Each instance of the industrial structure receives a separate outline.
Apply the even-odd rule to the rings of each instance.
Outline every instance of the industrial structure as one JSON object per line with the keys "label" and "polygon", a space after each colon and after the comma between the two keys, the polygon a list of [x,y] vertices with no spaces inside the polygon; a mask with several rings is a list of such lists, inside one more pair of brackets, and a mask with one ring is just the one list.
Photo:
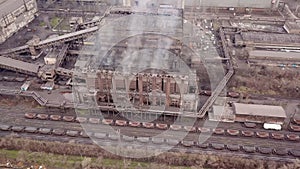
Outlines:
{"label": "industrial structure", "polygon": [[[278,0],[255,0],[251,1],[241,0],[228,0],[225,2],[221,3],[217,0],[200,0],[202,1],[196,0],[143,0],[145,1],[139,0],[78,0],[74,1],[66,0],[59,0],[60,3],[65,2],[69,2],[81,4],[94,4],[94,5],[106,3],[105,4],[116,6],[135,7],[142,7],[146,8],[157,7],[169,7],[181,9],[188,8],[224,8],[222,9],[231,8],[244,8],[244,9],[248,8],[248,10],[253,8],[260,9],[269,9],[276,10],[278,7],[280,1]],[[44,2],[47,1],[55,1],[53,0],[40,0]]]}
{"label": "industrial structure", "polygon": [[242,122],[247,122],[262,123],[266,123],[281,124],[282,125],[287,116],[286,115],[285,110],[280,106],[260,105],[249,104],[233,103],[233,106],[235,114],[235,121]]}
{"label": "industrial structure", "polygon": [[[159,149],[164,149],[167,145],[175,147],[176,151],[193,149],[194,153],[212,152],[250,156],[283,160],[299,159],[300,124],[299,107],[299,86],[298,82],[300,62],[299,53],[300,49],[299,20],[284,3],[277,0],[230,0],[221,3],[216,0],[157,0],[153,1],[129,0],[100,1],[96,0],[78,0],[74,1],[62,0],[49,0],[50,8],[40,8],[39,13],[35,13],[36,9],[29,6],[35,1],[24,0],[21,9],[16,21],[29,13],[44,18],[30,24],[35,24],[48,17],[59,18],[62,30],[47,28],[39,28],[48,35],[34,38],[17,46],[0,50],[0,96],[5,99],[5,104],[12,100],[24,99],[24,103],[30,103],[29,109],[3,108],[0,121],[0,131],[3,136],[14,133],[22,137],[66,142],[70,137],[77,144],[92,144],[89,137],[113,147],[118,147],[120,142],[125,141],[126,145]],[[284,93],[291,93],[291,97],[284,97],[276,90],[278,86],[287,86],[293,83]],[[199,134],[211,137],[203,143],[199,141]],[[180,140],[176,136],[183,132],[189,132],[186,138]],[[4,14],[0,24],[8,22],[9,15]],[[260,91],[254,89],[270,85],[270,90]],[[3,4],[14,2],[0,0],[0,9],[4,9]],[[62,2],[70,2],[70,6],[63,8]],[[118,132],[109,133],[106,126]],[[25,32],[32,35],[37,33],[38,31]],[[88,126],[89,130],[83,130],[84,126]],[[115,4],[108,7],[104,4]]]}
{"label": "industrial structure", "polygon": [[[187,116],[203,117],[210,108],[234,73],[231,61],[231,57],[226,42],[225,32],[226,27],[219,29],[220,36],[225,57],[220,57],[214,47],[215,37],[210,33],[195,30],[187,31],[190,29],[183,19],[185,13],[182,4],[187,2],[179,1],[174,6],[173,2],[165,2],[162,6],[154,5],[145,8],[115,7],[109,8],[102,17],[73,26],[75,31],[64,35],[43,40],[35,39],[23,46],[1,51],[2,57],[1,67],[31,75],[36,75],[46,81],[54,81],[58,76],[69,77],[74,76],[72,84],[79,85],[75,92],[75,101],[77,106],[84,107],[87,101],[92,100],[103,110],[130,112],[137,108],[143,112],[172,114],[183,114]],[[234,35],[236,47],[245,46],[249,51],[249,61],[265,59],[265,56],[253,56],[260,51],[251,51],[262,46],[270,47],[270,42],[275,42],[274,46],[281,42],[273,39],[283,37],[290,41],[289,46],[298,47],[297,38],[293,35],[285,35],[277,33],[275,37],[265,32],[265,38],[261,38],[254,32],[240,31]],[[128,31],[129,22],[123,21],[113,28],[119,33],[116,39],[115,33],[105,31],[105,25],[101,28],[104,33],[95,36],[93,45],[84,46],[81,51],[69,50],[73,43],[81,43],[82,39],[88,37],[98,31],[98,26],[104,18],[108,23],[110,18],[117,18],[125,15],[133,17],[132,22],[146,18],[148,22],[137,24],[136,29],[138,33],[132,34],[135,30]],[[145,65],[147,69],[137,73],[129,72],[125,76],[124,71],[129,68],[121,64],[127,56],[126,51],[136,50],[140,53],[132,56],[136,63],[147,61],[146,57],[139,58],[138,56],[150,56],[159,53],[165,57],[160,60],[166,70],[153,69],[150,65]],[[44,58],[44,62],[38,65],[8,58],[6,56],[29,52],[33,59],[39,57],[40,53],[44,48],[61,45],[63,43],[69,43],[57,48],[61,50],[51,49]],[[208,67],[215,66],[222,62],[226,64],[218,68],[225,69],[224,76],[212,80],[216,83],[212,86],[206,80],[212,76],[204,71]],[[62,64],[68,53],[79,55],[73,70],[63,68]],[[213,91],[211,96],[204,102],[199,102],[198,94],[204,86]],[[187,70],[185,65],[194,72],[180,72],[181,68]],[[139,70],[139,65],[134,65],[128,70]],[[298,59],[296,55],[293,59],[288,55],[290,61]],[[228,116],[227,120],[232,121],[234,118]],[[101,43],[101,49],[96,45]],[[126,101],[120,104],[118,100]],[[157,0],[158,5],[163,3]],[[141,34],[140,29],[145,29]],[[266,55],[263,50],[261,55]],[[164,72],[167,70],[172,72]]]}
{"label": "industrial structure", "polygon": [[22,0],[24,1],[16,0],[1,0],[0,3],[0,44],[2,43],[11,36],[32,21],[33,21],[38,10],[37,7],[36,0]]}

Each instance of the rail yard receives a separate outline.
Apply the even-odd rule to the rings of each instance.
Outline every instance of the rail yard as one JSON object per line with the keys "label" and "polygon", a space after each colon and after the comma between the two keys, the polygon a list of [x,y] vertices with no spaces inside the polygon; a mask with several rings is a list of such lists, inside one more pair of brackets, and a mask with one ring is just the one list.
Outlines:
{"label": "rail yard", "polygon": [[0,116],[0,134],[2,138],[20,138],[50,142],[73,143],[80,145],[97,145],[110,152],[125,157],[136,158],[142,155],[129,152],[143,150],[150,156],[166,152],[182,152],[190,154],[212,154],[224,156],[239,156],[245,158],[288,163],[299,160],[300,153],[300,13],[298,9],[300,2],[291,0],[268,0],[248,2],[233,0],[221,4],[214,0],[193,1],[189,0],[180,0],[172,2],[150,1],[143,2],[126,0],[113,2],[92,0],[78,0],[74,1],[62,0],[25,0],[16,7],[5,0],[0,0],[0,6],[11,6],[0,18]]}

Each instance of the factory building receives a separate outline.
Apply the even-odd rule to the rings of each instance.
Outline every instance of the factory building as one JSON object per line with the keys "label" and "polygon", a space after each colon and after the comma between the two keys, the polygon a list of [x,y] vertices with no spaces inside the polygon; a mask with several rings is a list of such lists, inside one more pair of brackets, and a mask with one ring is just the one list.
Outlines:
{"label": "factory building", "polygon": [[270,9],[274,9],[278,8],[279,0],[229,0],[223,1],[220,4],[220,0],[76,0],[79,2],[90,3],[97,2],[106,3],[112,5],[118,5],[136,7],[136,6],[141,7],[166,7],[182,9],[186,7],[197,7],[195,8],[204,7],[208,7],[229,8],[253,8]]}
{"label": "factory building", "polygon": [[226,106],[214,105],[209,113],[209,120],[213,121],[230,122],[244,122],[261,123],[278,124],[282,125],[283,124],[285,119],[287,118],[285,110],[280,106],[264,105],[253,104],[233,103],[232,106]]}
{"label": "factory building", "polygon": [[277,61],[294,62],[300,62],[300,57],[299,53],[295,52],[288,52],[274,51],[256,50],[251,50],[253,51],[249,51],[249,55],[248,59],[251,61],[252,60],[262,61],[266,61],[270,62],[271,61]]}
{"label": "factory building", "polygon": [[167,6],[175,8],[194,7],[209,7],[230,8],[230,7],[237,8],[269,8],[267,9],[273,8],[277,8],[279,1],[280,0],[250,0],[252,1],[246,0],[230,0],[222,1],[222,3],[221,4],[219,0],[200,0],[202,1],[196,0],[176,0],[178,1],[170,0],[150,0],[146,1],[136,0],[123,0],[123,5],[126,6]]}
{"label": "factory building", "polygon": [[37,7],[36,0],[0,0],[0,43],[2,43],[7,39],[10,37],[19,30],[25,26],[33,20],[34,20],[36,12],[37,12]]}
{"label": "factory building", "polygon": [[[138,13],[129,17],[122,17],[116,22],[112,22],[103,26],[95,37],[94,46],[86,46],[82,48],[83,54],[79,56],[76,62],[73,81],[74,97],[78,107],[88,106],[89,107],[95,103],[102,109],[108,108],[120,112],[133,112],[138,109],[138,113],[160,113],[176,115],[181,114],[187,116],[196,115],[200,108],[198,95],[201,85],[211,86],[207,80],[209,71],[205,71],[206,67],[210,67],[214,66],[214,71],[218,71],[222,72],[223,67],[219,67],[215,69],[215,64],[221,64],[219,58],[220,58],[211,41],[211,37],[206,35],[204,31],[194,32],[190,32],[190,25],[184,24],[182,18],[169,15],[164,15],[140,14]],[[217,77],[210,76],[213,82],[219,82],[223,76]],[[196,45],[202,47],[195,49]],[[174,10],[182,11],[179,8]],[[193,51],[197,50],[197,54]]]}
{"label": "factory building", "polygon": [[184,5],[187,7],[210,7],[229,8],[263,8],[267,9],[273,8],[277,8],[279,1],[280,0],[231,0],[221,1],[221,4],[219,0],[185,0]]}

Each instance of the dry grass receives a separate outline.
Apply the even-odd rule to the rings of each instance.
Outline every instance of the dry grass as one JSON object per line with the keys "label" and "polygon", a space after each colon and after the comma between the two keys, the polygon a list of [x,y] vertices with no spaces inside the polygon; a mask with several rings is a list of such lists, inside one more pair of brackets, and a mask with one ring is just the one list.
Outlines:
{"label": "dry grass", "polygon": [[[0,138],[0,148],[2,148],[13,150],[23,150],[29,152],[46,152],[52,154],[60,155],[63,157],[67,155],[68,156],[80,158],[72,161],[68,158],[65,159],[67,164],[72,164],[76,167],[82,167],[83,163],[86,165],[90,164],[94,168],[101,168],[101,166],[113,163],[117,165],[112,167],[119,168],[117,167],[126,168],[143,168],[142,165],[145,164],[145,168],[173,168],[169,166],[183,166],[180,168],[236,168],[259,169],[268,168],[295,169],[300,167],[300,162],[296,161],[293,163],[287,163],[263,160],[241,158],[237,156],[223,156],[219,155],[197,154],[176,153],[168,152],[154,157],[135,160],[120,157],[105,151],[99,147],[94,145],[85,145],[66,143],[49,142],[28,140],[17,138]],[[105,164],[93,163],[94,159],[105,159]],[[48,160],[51,158],[42,158],[49,161],[42,161],[47,163],[55,162],[55,160]],[[4,160],[9,157],[1,155]],[[84,159],[81,157],[90,157],[91,159]],[[122,164],[121,164],[113,160],[122,161]],[[22,161],[21,157],[15,161]],[[20,156],[24,159],[27,156]],[[77,160],[79,160],[80,164],[76,163]],[[40,155],[39,153],[33,155]],[[38,159],[37,157],[32,159]],[[33,161],[37,163],[39,161]]]}

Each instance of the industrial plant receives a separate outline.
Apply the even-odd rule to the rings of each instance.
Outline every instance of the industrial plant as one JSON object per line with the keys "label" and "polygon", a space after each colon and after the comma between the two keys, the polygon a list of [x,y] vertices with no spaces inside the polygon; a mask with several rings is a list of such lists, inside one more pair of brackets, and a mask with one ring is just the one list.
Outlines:
{"label": "industrial plant", "polygon": [[[0,113],[4,117],[0,119],[0,132],[4,142],[8,139],[25,139],[35,145],[39,142],[66,144],[72,143],[74,147],[96,146],[115,155],[133,158],[147,158],[163,153],[174,153],[219,155],[223,157],[237,156],[242,158],[276,162],[276,168],[284,164],[294,163],[294,168],[299,167],[300,147],[300,19],[300,2],[296,0],[228,0],[224,1],[214,0],[76,0],[0,0]],[[99,156],[84,150],[63,152],[44,148],[42,152],[58,154],[97,157]],[[23,150],[12,142],[7,146],[0,144],[1,149]],[[41,151],[27,145],[26,151]],[[184,163],[167,163],[174,165],[192,167]],[[15,168],[11,162],[3,165],[8,168]],[[200,167],[217,168],[207,163]],[[254,166],[243,166],[248,169]],[[0,167],[4,159],[0,159]],[[268,163],[263,166],[268,169]]]}

